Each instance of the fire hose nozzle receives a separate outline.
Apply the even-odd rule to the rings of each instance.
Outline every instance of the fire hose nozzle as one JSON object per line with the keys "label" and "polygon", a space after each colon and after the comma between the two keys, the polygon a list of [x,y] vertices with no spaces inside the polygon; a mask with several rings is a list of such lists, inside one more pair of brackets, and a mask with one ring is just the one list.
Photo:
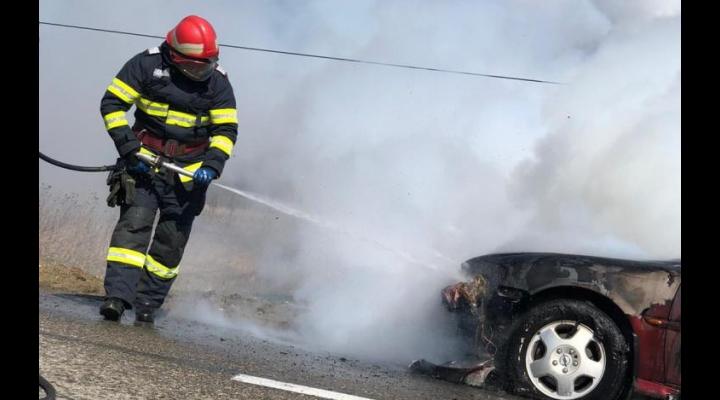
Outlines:
{"label": "fire hose nozzle", "polygon": [[139,152],[135,154],[137,158],[148,163],[153,167],[157,168],[161,168],[163,167],[167,169],[188,177],[193,178],[194,173],[186,170],[170,162],[163,160],[161,157]]}
{"label": "fire hose nozzle", "polygon": [[145,162],[154,167],[156,167],[160,157],[138,152],[135,154],[137,158]]}

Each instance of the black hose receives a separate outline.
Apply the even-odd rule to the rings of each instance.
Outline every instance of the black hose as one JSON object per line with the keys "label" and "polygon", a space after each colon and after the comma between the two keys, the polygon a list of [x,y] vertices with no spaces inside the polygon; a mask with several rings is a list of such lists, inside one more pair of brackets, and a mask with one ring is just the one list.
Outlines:
{"label": "black hose", "polygon": [[39,151],[39,158],[49,163],[62,168],[72,170],[86,172],[96,172],[111,171],[116,169],[116,165],[109,165],[93,167],[79,166],[65,163],[54,159],[46,155]]}
{"label": "black hose", "polygon": [[40,399],[41,400],[55,400],[56,396],[56,393],[54,387],[45,379],[40,375],[39,378],[39,385],[45,392],[46,396]]}

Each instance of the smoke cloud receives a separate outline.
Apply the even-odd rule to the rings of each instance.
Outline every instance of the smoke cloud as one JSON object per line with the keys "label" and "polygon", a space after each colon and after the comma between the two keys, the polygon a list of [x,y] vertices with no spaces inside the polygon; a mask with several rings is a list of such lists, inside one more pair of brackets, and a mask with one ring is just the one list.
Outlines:
{"label": "smoke cloud", "polygon": [[[158,11],[108,16],[93,2],[73,14],[48,2],[41,2],[41,19],[162,35],[183,16],[194,12],[211,20],[224,43],[533,78],[564,82],[552,85],[462,76],[221,49],[221,64],[229,71],[238,102],[240,137],[221,183],[254,192],[333,222],[354,235],[342,235],[290,217],[243,219],[228,228],[200,216],[183,265],[190,277],[201,276],[211,248],[230,256],[252,254],[253,279],[270,289],[287,291],[307,307],[296,320],[297,333],[304,341],[327,350],[367,358],[402,362],[421,357],[442,361],[458,355],[452,322],[439,303],[439,289],[460,279],[459,264],[467,258],[496,251],[550,251],[649,259],[680,257],[680,1],[533,1],[473,2],[358,1],[341,5],[336,2],[219,2],[201,6],[186,2],[142,4]],[[105,136],[97,109],[104,87],[128,57],[158,41],[40,27],[41,146],[70,161],[104,162],[114,157],[112,145]],[[90,178],[52,171],[41,165],[41,179],[64,182],[80,191]],[[74,95],[63,104],[85,112],[71,117],[53,106],[75,85]],[[93,65],[67,62],[81,52],[92,53]],[[222,203],[229,208],[255,208],[239,197]],[[88,151],[78,154],[66,139],[81,140]],[[239,239],[219,250],[216,237]],[[104,190],[101,179],[89,183]]]}

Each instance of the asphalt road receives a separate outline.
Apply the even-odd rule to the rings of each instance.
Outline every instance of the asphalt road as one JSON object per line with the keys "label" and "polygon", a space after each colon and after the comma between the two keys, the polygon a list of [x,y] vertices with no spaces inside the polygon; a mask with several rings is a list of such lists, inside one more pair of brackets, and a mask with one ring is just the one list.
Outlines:
{"label": "asphalt road", "polygon": [[377,364],[361,360],[347,359],[332,354],[304,350],[296,346],[264,340],[242,331],[219,328],[177,318],[165,317],[150,328],[134,326],[132,313],[127,314],[120,324],[102,320],[97,312],[98,300],[90,297],[58,295],[41,292],[39,298],[39,351],[40,373],[55,386],[59,399],[318,399],[318,397],[235,381],[233,377],[242,374],[371,399],[447,399],[508,400],[520,398],[496,391],[454,384],[410,373],[404,365]]}

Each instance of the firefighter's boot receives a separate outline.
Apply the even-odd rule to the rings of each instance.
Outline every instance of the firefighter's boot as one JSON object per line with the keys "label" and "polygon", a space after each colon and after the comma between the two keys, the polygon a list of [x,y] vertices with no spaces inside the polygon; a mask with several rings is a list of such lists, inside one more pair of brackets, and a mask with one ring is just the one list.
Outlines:
{"label": "firefighter's boot", "polygon": [[123,301],[118,298],[111,297],[106,299],[100,308],[100,314],[103,315],[106,320],[114,321],[118,321],[121,317],[125,309],[125,305]]}
{"label": "firefighter's boot", "polygon": [[136,310],[135,314],[136,316],[135,323],[141,325],[154,325],[155,314],[156,308],[151,306],[149,303],[141,303],[136,305]]}

